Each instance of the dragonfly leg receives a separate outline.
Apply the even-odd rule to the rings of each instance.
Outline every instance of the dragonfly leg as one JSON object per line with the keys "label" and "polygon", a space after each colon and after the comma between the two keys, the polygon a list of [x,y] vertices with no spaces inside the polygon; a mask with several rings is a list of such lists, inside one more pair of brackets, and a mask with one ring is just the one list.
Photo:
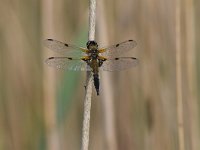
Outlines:
{"label": "dragonfly leg", "polygon": [[102,56],[98,56],[98,60],[99,66],[100,68],[102,66],[103,62],[107,60],[106,58]]}
{"label": "dragonfly leg", "polygon": [[90,78],[91,78],[92,74],[91,72],[88,79],[87,77],[87,80],[84,86],[84,87],[86,91],[87,83],[88,83]]}

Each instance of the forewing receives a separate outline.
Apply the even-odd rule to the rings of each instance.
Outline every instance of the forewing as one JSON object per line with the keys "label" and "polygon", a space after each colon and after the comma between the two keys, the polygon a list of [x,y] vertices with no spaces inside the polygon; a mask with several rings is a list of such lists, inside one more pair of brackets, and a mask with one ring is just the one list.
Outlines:
{"label": "forewing", "polygon": [[79,47],[76,46],[71,44],[67,44],[53,39],[48,39],[44,40],[44,45],[48,48],[54,51],[64,55],[71,56],[76,56],[78,57],[86,55],[86,53],[84,52],[86,49]]}
{"label": "forewing", "polygon": [[119,58],[109,59],[104,62],[103,63],[101,67],[104,71],[119,71],[128,69],[135,66],[139,63],[138,59],[133,57],[121,57]]}
{"label": "forewing", "polygon": [[51,57],[45,60],[46,64],[52,67],[59,69],[61,69],[73,71],[91,71],[91,69],[87,64],[86,62],[80,59],[77,59],[69,57]]}
{"label": "forewing", "polygon": [[103,56],[109,58],[114,58],[121,55],[122,54],[126,53],[127,52],[133,48],[136,47],[137,44],[136,41],[132,40],[129,40],[125,41],[121,43],[114,45],[111,46],[106,48],[100,49],[100,52],[102,49],[103,53],[102,51],[101,56]]}

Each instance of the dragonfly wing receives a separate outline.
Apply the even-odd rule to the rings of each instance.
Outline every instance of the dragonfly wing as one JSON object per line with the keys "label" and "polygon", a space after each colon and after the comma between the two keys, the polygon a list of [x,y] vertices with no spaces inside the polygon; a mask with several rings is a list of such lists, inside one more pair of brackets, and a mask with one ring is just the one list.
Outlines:
{"label": "dragonfly wing", "polygon": [[136,47],[137,44],[136,41],[132,40],[128,40],[126,41],[125,41],[121,43],[113,45],[109,47],[100,49],[100,52],[102,49],[102,51],[101,55],[108,58],[114,58],[121,55],[122,54],[126,53],[127,52],[133,48]]}
{"label": "dragonfly wing", "polygon": [[75,56],[79,57],[80,56],[84,56],[85,52],[84,54],[84,51],[88,50],[80,47],[78,47],[74,45],[68,44],[52,39],[45,39],[47,40],[43,40],[45,41],[43,42],[46,47],[52,50],[61,54],[71,56]]}
{"label": "dragonfly wing", "polygon": [[86,62],[80,59],[77,59],[69,57],[51,57],[45,60],[46,64],[52,67],[59,69],[61,69],[73,71],[91,71],[91,69],[87,64]]}
{"label": "dragonfly wing", "polygon": [[133,57],[118,57],[120,58],[109,59],[104,62],[103,63],[101,67],[104,71],[116,71],[125,70],[135,66],[139,63],[138,59]]}

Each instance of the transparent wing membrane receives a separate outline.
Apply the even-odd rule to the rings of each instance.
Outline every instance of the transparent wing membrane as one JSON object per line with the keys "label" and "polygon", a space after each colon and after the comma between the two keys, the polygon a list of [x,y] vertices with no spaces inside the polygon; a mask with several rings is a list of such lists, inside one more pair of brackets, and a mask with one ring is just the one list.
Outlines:
{"label": "transparent wing membrane", "polygon": [[117,44],[116,44],[106,48],[102,48],[102,51],[106,51],[102,53],[101,52],[101,56],[103,56],[107,58],[113,58],[121,55],[127,52],[133,48],[136,47],[137,44],[136,41],[132,40],[128,40],[121,43]]}
{"label": "transparent wing membrane", "polygon": [[[117,57],[127,52],[136,46],[137,44],[136,42],[132,40],[128,40],[118,44],[113,45],[109,47],[101,49],[99,49],[98,53],[94,54],[88,50],[84,48],[78,47],[74,45],[68,44],[52,39],[47,39],[45,40],[44,41],[44,45],[48,48],[52,50],[61,54],[65,55],[67,57],[52,57],[48,58],[45,62],[50,66],[55,68],[60,69],[75,71],[92,71],[92,68],[89,66],[87,64],[84,60],[88,60],[92,62],[94,62],[90,60],[98,58],[94,57],[95,55],[102,59],[102,60],[106,59],[105,60],[100,68],[101,69],[105,71],[118,71],[128,69],[137,65],[138,64],[138,60],[136,58],[132,57]],[[91,66],[95,66],[95,64],[91,64]]]}
{"label": "transparent wing membrane", "polygon": [[86,50],[86,49],[79,47],[78,47],[74,45],[68,44],[52,39],[47,39],[45,40],[44,41],[44,45],[48,48],[54,51],[64,55],[71,56],[77,56],[75,57],[83,56],[85,55],[84,50]]}
{"label": "transparent wing membrane", "polygon": [[91,69],[88,65],[87,67],[86,61],[85,63],[84,61],[80,59],[76,59],[69,57],[51,57],[45,60],[47,61],[44,62],[47,62],[45,63],[52,67],[59,69],[61,69],[73,71],[91,71]]}
{"label": "transparent wing membrane", "polygon": [[135,66],[139,63],[138,59],[137,59],[133,57],[118,57],[120,58],[109,59],[102,63],[104,64],[101,66],[102,70],[107,71],[119,71],[128,69]]}

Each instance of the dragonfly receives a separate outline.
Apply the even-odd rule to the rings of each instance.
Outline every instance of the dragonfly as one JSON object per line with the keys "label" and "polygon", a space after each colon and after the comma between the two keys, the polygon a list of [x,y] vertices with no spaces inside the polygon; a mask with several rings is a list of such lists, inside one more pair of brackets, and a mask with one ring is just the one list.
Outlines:
{"label": "dragonfly", "polygon": [[137,43],[133,40],[129,40],[113,45],[103,48],[98,48],[98,45],[96,41],[88,41],[86,44],[86,48],[82,47],[79,47],[75,45],[69,44],[52,39],[48,39],[44,40],[44,46],[64,56],[60,57],[50,57],[45,60],[45,63],[49,66],[59,69],[61,69],[73,71],[91,71],[93,76],[94,86],[96,90],[97,95],[99,95],[99,89],[100,85],[99,76],[99,72],[100,70],[107,71],[119,71],[123,70],[128,69],[137,65],[139,61],[138,60],[137,58],[133,57],[124,57],[119,55],[121,55],[136,47]]}

